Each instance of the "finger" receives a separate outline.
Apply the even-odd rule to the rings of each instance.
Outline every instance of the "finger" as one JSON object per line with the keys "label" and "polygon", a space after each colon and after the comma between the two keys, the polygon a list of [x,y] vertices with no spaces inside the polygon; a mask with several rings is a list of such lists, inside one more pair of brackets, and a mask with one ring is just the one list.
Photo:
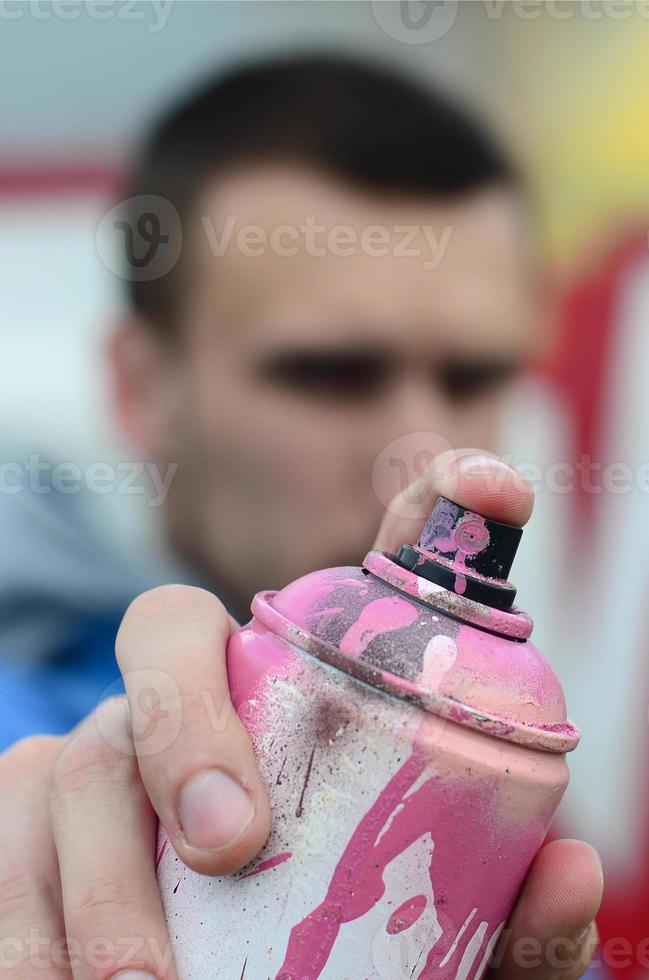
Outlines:
{"label": "finger", "polygon": [[531,517],[534,497],[533,487],[518,472],[496,456],[475,450],[449,450],[435,458],[424,477],[396,496],[389,505],[375,543],[377,549],[389,552],[396,551],[402,543],[416,543],[438,496],[444,496],[466,508],[491,519],[522,527]]}
{"label": "finger", "polygon": [[140,596],[127,612],[117,639],[117,653],[131,707],[139,766],[146,790],[180,858],[192,868],[206,874],[228,873],[248,863],[264,845],[270,827],[270,812],[266,791],[256,765],[251,742],[230,701],[225,655],[232,624],[224,607],[213,595],[201,589],[168,585]]}
{"label": "finger", "polygon": [[10,980],[27,980],[40,975],[56,980],[68,980],[71,976],[68,963],[56,853],[50,829],[47,801],[50,771],[62,745],[62,739],[44,736],[25,739],[0,756],[0,784],[2,788],[2,813],[0,825],[0,838],[4,844],[0,866],[0,978]]}
{"label": "finger", "polygon": [[137,977],[176,978],[154,867],[154,853],[157,822],[142,785],[133,748],[125,752],[129,739],[124,698],[114,698],[100,706],[101,722],[96,714],[87,718],[69,738],[54,767],[50,797],[52,824],[58,857],[66,932],[71,945],[74,980],[100,980],[134,970]]}
{"label": "finger", "polygon": [[528,980],[575,980],[586,971],[596,944],[594,921],[602,899],[603,879],[600,859],[592,847],[581,841],[563,840],[551,843],[542,849],[535,860],[495,956],[498,980],[515,980],[524,974]]}

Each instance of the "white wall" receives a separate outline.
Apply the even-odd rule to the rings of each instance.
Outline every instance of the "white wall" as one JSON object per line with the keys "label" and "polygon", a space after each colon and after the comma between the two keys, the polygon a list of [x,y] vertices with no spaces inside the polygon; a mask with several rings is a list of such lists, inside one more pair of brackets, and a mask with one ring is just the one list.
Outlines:
{"label": "white wall", "polygon": [[[374,53],[426,74],[433,74],[479,95],[487,68],[476,49],[469,50],[473,4],[449,5],[455,9],[452,29],[433,44],[405,43],[387,35],[378,21],[399,36],[399,3],[381,2],[377,17],[372,3],[343,0],[339,2],[220,2],[213,0],[162,0],[146,2],[67,0],[24,0],[20,3],[6,0],[0,6],[0,61],[6,86],[17,97],[6,99],[0,119],[0,155],[25,146],[50,147],[63,154],[96,143],[110,156],[121,154],[125,144],[158,107],[205,74],[262,51],[323,47]],[[97,18],[103,13],[112,14],[106,20]]]}

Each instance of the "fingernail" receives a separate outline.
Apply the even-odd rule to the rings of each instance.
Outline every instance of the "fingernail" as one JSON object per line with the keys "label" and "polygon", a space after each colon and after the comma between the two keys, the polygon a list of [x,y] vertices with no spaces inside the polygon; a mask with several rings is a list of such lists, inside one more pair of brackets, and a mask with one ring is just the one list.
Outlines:
{"label": "fingernail", "polygon": [[514,471],[498,457],[487,453],[475,451],[452,459],[447,459],[444,465],[436,475],[436,486],[441,494],[455,500],[455,494],[458,490],[459,480],[470,481],[473,486],[480,480],[491,485],[496,484],[496,489],[503,483],[509,482]]}
{"label": "fingernail", "polygon": [[180,822],[187,842],[191,847],[213,850],[222,848],[234,842],[243,832],[252,820],[255,812],[253,802],[247,792],[231,777],[223,771],[214,769],[201,772],[193,776],[185,786],[181,794],[179,810]]}
{"label": "fingernail", "polygon": [[485,454],[468,456],[459,462],[457,476],[469,481],[473,485],[483,486],[487,490],[491,491],[514,492],[528,495],[532,492],[532,488],[519,471],[498,457]]}
{"label": "fingernail", "polygon": [[516,474],[516,471],[497,456],[485,453],[464,456],[458,461],[457,472],[462,475],[480,474],[486,471],[491,472],[499,471]]}
{"label": "fingernail", "polygon": [[460,470],[461,466],[465,463],[469,464],[477,459],[498,459],[498,457],[486,451],[476,448],[467,448],[458,450],[450,450],[443,453],[436,457],[430,467],[430,472],[435,475],[456,475]]}

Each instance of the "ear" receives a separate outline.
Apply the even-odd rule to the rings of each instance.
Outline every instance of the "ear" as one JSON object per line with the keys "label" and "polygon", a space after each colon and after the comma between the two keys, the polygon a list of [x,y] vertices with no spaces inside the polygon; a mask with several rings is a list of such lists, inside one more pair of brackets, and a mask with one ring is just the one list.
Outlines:
{"label": "ear", "polygon": [[146,323],[134,316],[119,323],[109,342],[110,392],[115,415],[122,430],[128,439],[146,459],[156,461],[165,457],[165,449],[168,444],[169,352],[168,342]]}

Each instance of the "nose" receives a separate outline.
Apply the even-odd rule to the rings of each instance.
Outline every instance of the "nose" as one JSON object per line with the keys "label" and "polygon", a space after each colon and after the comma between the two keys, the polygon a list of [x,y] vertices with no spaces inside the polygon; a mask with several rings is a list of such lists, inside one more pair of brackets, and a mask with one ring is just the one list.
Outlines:
{"label": "nose", "polygon": [[392,388],[386,407],[389,427],[393,438],[416,432],[427,432],[436,440],[443,442],[451,442],[453,435],[453,413],[444,394],[434,380],[423,376],[423,372],[415,371],[404,374]]}

